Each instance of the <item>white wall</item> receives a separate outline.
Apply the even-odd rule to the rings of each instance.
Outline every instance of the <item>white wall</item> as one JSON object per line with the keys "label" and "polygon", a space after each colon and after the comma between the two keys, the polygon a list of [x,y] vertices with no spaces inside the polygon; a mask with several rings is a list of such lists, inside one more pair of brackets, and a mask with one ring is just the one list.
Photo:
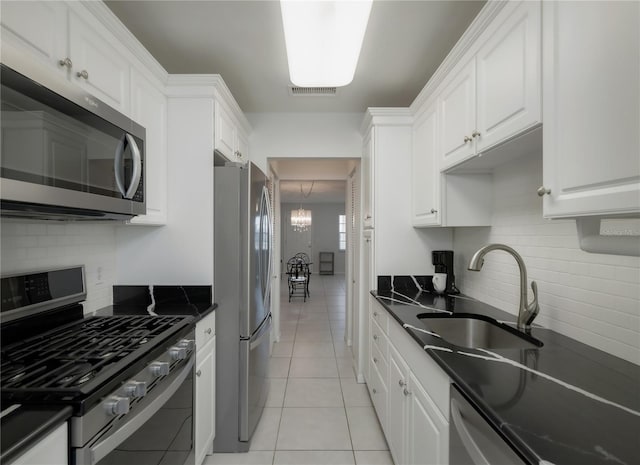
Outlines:
{"label": "white wall", "polygon": [[363,117],[362,113],[246,113],[253,129],[250,140],[250,159],[265,172],[268,172],[267,158],[359,158],[362,150],[362,138],[360,132],[360,127]]}
{"label": "white wall", "polygon": [[546,220],[542,218],[542,203],[535,190],[542,184],[542,163],[541,156],[518,159],[500,167],[494,173],[494,210],[492,228],[456,228],[454,235],[454,249],[456,253],[456,279],[462,292],[516,315],[519,301],[519,276],[517,266],[513,258],[503,252],[492,252],[486,256],[484,267],[480,272],[465,271],[473,253],[484,244],[499,242],[512,246],[523,256],[531,280],[538,281],[540,309],[536,322],[546,327],[635,363],[640,363],[640,258],[586,253],[579,249],[574,220]]}
{"label": "white wall", "polygon": [[117,236],[117,284],[177,284],[210,285],[213,281],[213,99],[203,98],[168,98],[168,111],[168,224],[160,227],[130,226],[119,228]]}
{"label": "white wall", "polygon": [[[313,273],[319,273],[319,252],[334,252],[334,274],[345,274],[345,251],[339,251],[339,239],[338,216],[345,214],[345,203],[312,203],[310,204],[302,204],[303,209],[308,209],[312,211],[312,243],[313,257],[311,257]],[[287,247],[287,241],[291,211],[299,208],[301,204],[294,204],[284,203],[282,206],[283,218],[282,231],[288,232],[283,238],[283,260],[284,262],[293,255],[290,247]]]}
{"label": "white wall", "polygon": [[101,224],[30,221],[22,221],[3,218],[0,223],[1,249],[1,274],[8,274],[16,272],[41,270],[51,268],[79,265],[85,265],[87,293],[87,297],[84,309],[88,313],[112,303],[112,286],[115,282],[116,262],[116,227],[115,223]]}
{"label": "white wall", "polygon": [[375,275],[419,275],[432,274],[431,250],[452,249],[452,234],[450,228],[435,228],[417,229],[412,227],[411,196],[411,127],[397,126],[395,127],[377,127],[375,145],[375,179],[374,183],[375,207]]}

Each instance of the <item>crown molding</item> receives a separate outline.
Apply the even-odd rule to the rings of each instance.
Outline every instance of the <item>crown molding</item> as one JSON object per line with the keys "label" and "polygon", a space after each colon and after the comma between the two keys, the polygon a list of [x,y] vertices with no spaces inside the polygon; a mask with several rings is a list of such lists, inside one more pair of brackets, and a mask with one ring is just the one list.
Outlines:
{"label": "crown molding", "polygon": [[373,126],[402,126],[411,125],[413,122],[413,116],[410,108],[402,107],[371,107],[366,110],[361,127],[361,132],[363,135],[369,132],[370,128]]}
{"label": "crown molding", "polygon": [[478,14],[429,80],[425,86],[414,100],[409,107],[414,114],[419,110],[422,105],[426,103],[437,88],[444,80],[469,50],[473,47],[480,36],[507,4],[515,2],[512,0],[489,0]]}

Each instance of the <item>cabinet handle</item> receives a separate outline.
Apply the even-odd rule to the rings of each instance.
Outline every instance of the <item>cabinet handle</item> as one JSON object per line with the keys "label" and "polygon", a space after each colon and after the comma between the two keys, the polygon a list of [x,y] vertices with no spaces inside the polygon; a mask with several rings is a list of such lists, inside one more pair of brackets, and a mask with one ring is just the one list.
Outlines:
{"label": "cabinet handle", "polygon": [[377,391],[374,387],[372,390],[373,394],[376,394],[377,392]]}
{"label": "cabinet handle", "polygon": [[211,328],[207,328],[205,331],[205,333],[210,335],[212,333],[212,329]]}
{"label": "cabinet handle", "polygon": [[543,197],[543,196],[551,193],[551,190],[547,188],[544,186],[540,186],[537,190],[537,194],[539,197]]}
{"label": "cabinet handle", "polygon": [[400,379],[398,383],[400,387],[402,387],[406,386],[406,382],[402,379]]}
{"label": "cabinet handle", "polygon": [[433,207],[430,211],[431,214],[434,214],[438,212],[438,211],[437,209],[433,209]]}
{"label": "cabinet handle", "polygon": [[201,370],[198,370],[196,373],[197,376],[200,377],[202,375]]}
{"label": "cabinet handle", "polygon": [[86,80],[88,80],[89,76],[87,71],[86,70],[82,70],[82,71],[76,73],[76,75],[78,78],[82,78]]}
{"label": "cabinet handle", "polygon": [[371,219],[373,217],[370,215],[366,215],[365,218],[365,220]]}
{"label": "cabinet handle", "polygon": [[69,69],[71,69],[73,65],[72,61],[70,58],[66,57],[66,58],[59,60],[59,62],[58,62],[60,66],[66,67]]}
{"label": "cabinet handle", "polygon": [[411,394],[411,392],[405,387],[403,390],[403,394],[406,396],[412,395]]}
{"label": "cabinet handle", "polygon": [[376,363],[377,365],[378,361],[378,360],[375,356],[373,359],[374,363]]}
{"label": "cabinet handle", "polygon": [[472,141],[472,138],[471,138],[467,136],[464,137],[464,142],[465,144]]}
{"label": "cabinet handle", "polygon": [[378,312],[376,311],[373,312],[374,317],[377,317],[378,316]]}
{"label": "cabinet handle", "polygon": [[378,339],[378,337],[375,333],[373,336],[373,339],[377,341]]}
{"label": "cabinet handle", "polygon": [[236,151],[235,154],[237,158],[242,158],[242,153],[240,151]]}
{"label": "cabinet handle", "polygon": [[475,130],[474,131],[472,134],[472,137],[475,138],[481,136],[481,133],[479,131]]}

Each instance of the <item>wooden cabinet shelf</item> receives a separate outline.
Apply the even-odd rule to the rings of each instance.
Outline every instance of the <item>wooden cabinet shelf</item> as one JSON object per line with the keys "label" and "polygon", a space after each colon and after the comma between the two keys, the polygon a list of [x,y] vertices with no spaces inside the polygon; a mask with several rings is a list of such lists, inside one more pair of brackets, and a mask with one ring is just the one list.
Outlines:
{"label": "wooden cabinet shelf", "polygon": [[319,252],[319,275],[334,275],[334,252]]}

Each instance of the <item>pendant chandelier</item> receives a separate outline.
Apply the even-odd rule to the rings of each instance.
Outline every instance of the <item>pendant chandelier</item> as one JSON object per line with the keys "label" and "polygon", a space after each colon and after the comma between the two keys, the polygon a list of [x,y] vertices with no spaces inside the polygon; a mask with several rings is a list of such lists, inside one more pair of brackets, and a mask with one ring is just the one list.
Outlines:
{"label": "pendant chandelier", "polygon": [[[294,231],[299,232],[303,232],[308,231],[312,223],[312,215],[311,210],[302,209],[302,203],[299,209],[291,211],[291,225]],[[308,193],[305,195],[301,183],[300,185],[300,190],[303,200],[309,197],[311,193],[315,181],[312,181],[311,186]]]}

